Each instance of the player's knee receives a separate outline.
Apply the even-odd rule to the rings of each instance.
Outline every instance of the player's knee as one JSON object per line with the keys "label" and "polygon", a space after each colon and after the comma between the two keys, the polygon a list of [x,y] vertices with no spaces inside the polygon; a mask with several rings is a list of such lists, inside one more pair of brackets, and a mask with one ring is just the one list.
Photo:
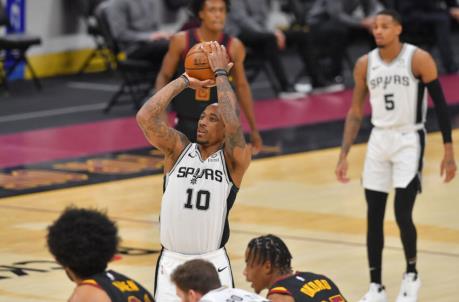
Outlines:
{"label": "player's knee", "polygon": [[396,212],[395,215],[396,221],[398,226],[400,230],[406,230],[410,229],[415,226],[414,225],[411,213],[403,212]]}

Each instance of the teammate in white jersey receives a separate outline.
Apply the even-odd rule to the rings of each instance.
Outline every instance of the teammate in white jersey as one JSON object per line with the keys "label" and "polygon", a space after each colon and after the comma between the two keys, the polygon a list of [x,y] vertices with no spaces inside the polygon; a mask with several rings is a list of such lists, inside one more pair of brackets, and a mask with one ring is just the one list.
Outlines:
{"label": "teammate in white jersey", "polygon": [[213,264],[205,260],[199,259],[195,259],[186,262],[177,267],[171,275],[172,282],[176,285],[177,294],[180,298],[182,302],[257,302],[268,302],[270,301],[258,295],[242,289],[234,288],[230,288],[221,285],[218,274]]}
{"label": "teammate in white jersey", "polygon": [[372,123],[374,127],[370,136],[363,174],[363,184],[368,208],[367,227],[367,248],[371,282],[369,290],[360,301],[388,301],[381,279],[382,253],[384,243],[383,224],[386,202],[388,193],[392,188],[396,189],[394,205],[396,220],[399,227],[407,266],[396,302],[409,301],[417,301],[418,293],[421,283],[416,269],[417,239],[416,229],[412,219],[412,211],[417,193],[421,191],[421,175],[425,136],[424,125],[427,105],[425,90],[426,86],[434,104],[444,143],[444,156],[441,162],[441,173],[446,183],[453,179],[456,171],[451,134],[451,127],[447,111],[447,107],[439,81],[435,63],[429,53],[406,43],[401,43],[399,37],[402,30],[400,16],[393,10],[384,10],[377,14],[373,28],[373,35],[378,48],[361,57],[356,64],[354,70],[355,85],[351,107],[346,118],[342,147],[335,173],[339,181],[348,183],[347,171],[348,167],[347,156],[359,130],[364,113],[364,100],[369,92],[372,114]]}
{"label": "teammate in white jersey", "polygon": [[197,136],[197,144],[191,144],[185,135],[170,127],[162,117],[168,105],[175,96],[187,87],[195,89],[213,84],[211,80],[199,81],[184,74],[161,89],[141,108],[137,115],[138,122],[149,142],[165,154],[164,171],[164,193],[161,206],[160,221],[160,240],[163,247],[156,266],[155,290],[155,299],[164,302],[180,301],[175,292],[175,287],[170,281],[170,275],[174,268],[188,260],[196,258],[205,258],[214,264],[224,285],[232,287],[233,283],[231,268],[224,246],[229,237],[228,213],[233,204],[244,174],[251,160],[250,146],[246,144],[237,111],[235,94],[229,83],[227,73],[232,64],[228,62],[225,48],[216,42],[209,42],[210,51],[204,48],[216,77],[215,83],[217,87],[218,103],[210,105],[202,112],[198,125]]}

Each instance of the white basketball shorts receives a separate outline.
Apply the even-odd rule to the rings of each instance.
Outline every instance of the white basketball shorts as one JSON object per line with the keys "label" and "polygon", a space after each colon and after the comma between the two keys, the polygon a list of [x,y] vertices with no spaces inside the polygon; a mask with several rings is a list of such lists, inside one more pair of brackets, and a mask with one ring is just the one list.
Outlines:
{"label": "white basketball shorts", "polygon": [[170,278],[176,267],[191,259],[204,259],[214,264],[217,270],[222,285],[229,287],[234,287],[232,272],[229,259],[226,252],[225,248],[222,248],[215,251],[204,254],[196,255],[186,255],[170,251],[163,248],[156,264],[155,289],[155,293],[154,297],[156,301],[167,302],[180,302],[180,298],[176,294],[176,289]]}
{"label": "white basketball shorts", "polygon": [[417,176],[421,182],[422,161],[425,142],[425,134],[424,129],[404,132],[399,130],[389,129],[383,129],[374,127],[369,138],[362,180],[363,187],[366,189],[387,193],[393,188],[406,188],[411,181]]}

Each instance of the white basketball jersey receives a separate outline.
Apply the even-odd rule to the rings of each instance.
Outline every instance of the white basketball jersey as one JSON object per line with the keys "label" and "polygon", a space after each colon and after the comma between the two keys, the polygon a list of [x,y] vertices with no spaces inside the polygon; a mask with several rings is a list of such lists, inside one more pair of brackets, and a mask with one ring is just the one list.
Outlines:
{"label": "white basketball jersey", "polygon": [[201,298],[199,302],[258,302],[269,302],[269,300],[258,295],[254,293],[249,292],[245,290],[234,288],[221,287],[221,288],[216,289],[209,292]]}
{"label": "white basketball jersey", "polygon": [[223,149],[219,150],[205,160],[202,160],[197,144],[190,143],[184,150],[171,170],[164,178],[164,194],[162,200],[160,216],[160,240],[163,247],[174,252],[185,254],[201,254],[214,251],[224,246],[229,236],[228,213],[234,202],[238,189],[232,182],[227,170]]}
{"label": "white basketball jersey", "polygon": [[398,56],[391,63],[385,63],[381,58],[379,54],[379,49],[375,49],[370,52],[368,56],[367,83],[370,95],[370,101],[372,109],[372,122],[374,126],[382,128],[397,127],[404,127],[422,124],[425,122],[427,105],[427,99],[425,91],[425,86],[419,79],[415,78],[412,72],[412,58],[417,47],[409,44],[405,43],[402,48]]}

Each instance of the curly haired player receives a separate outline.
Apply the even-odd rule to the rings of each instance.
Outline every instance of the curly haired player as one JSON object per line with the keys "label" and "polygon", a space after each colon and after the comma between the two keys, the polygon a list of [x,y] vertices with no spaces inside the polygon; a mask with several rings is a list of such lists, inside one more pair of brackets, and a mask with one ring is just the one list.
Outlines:
{"label": "curly haired player", "polygon": [[53,224],[48,227],[47,242],[49,250],[59,264],[62,265],[69,278],[77,285],[68,301],[73,302],[93,301],[104,302],[154,302],[152,295],[138,283],[130,278],[111,270],[107,270],[107,264],[114,256],[117,250],[119,240],[117,227],[105,214],[97,210],[68,207]]}

